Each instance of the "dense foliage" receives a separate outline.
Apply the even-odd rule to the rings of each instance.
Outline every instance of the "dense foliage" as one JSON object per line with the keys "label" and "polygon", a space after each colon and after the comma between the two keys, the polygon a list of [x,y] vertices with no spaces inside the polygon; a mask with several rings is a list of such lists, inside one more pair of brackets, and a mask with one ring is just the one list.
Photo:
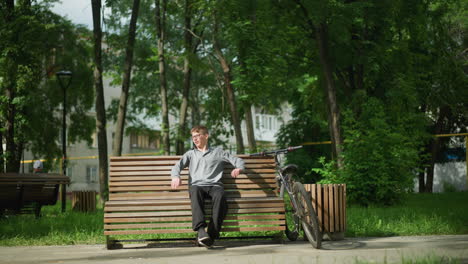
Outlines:
{"label": "dense foliage", "polygon": [[[68,70],[73,72],[72,83],[67,89],[68,135],[68,143],[84,140],[91,141],[91,134],[94,129],[94,120],[88,114],[94,102],[94,95],[91,84],[92,78],[92,72],[90,68],[90,51],[89,34],[87,29],[74,25],[63,18],[51,12],[47,3],[41,4],[32,4],[27,1],[18,1],[13,5],[8,5],[6,1],[1,3],[0,32],[1,37],[0,46],[0,118],[2,125],[0,129],[0,137],[7,148],[2,153],[7,160],[6,169],[11,171],[19,168],[19,162],[24,149],[32,151],[33,156],[50,159],[60,156],[60,143],[61,114],[63,107],[63,92],[57,81],[55,73],[60,70]],[[3,172],[3,161],[1,168]]]}
{"label": "dense foliage", "polygon": [[[186,132],[180,131],[183,104],[188,103],[187,126],[204,123],[211,128],[211,144],[226,145],[226,136],[236,136],[237,148],[241,153],[245,142],[253,152],[256,147],[252,128],[256,123],[249,113],[253,106],[257,114],[278,114],[286,103],[292,110],[292,120],[282,126],[277,136],[278,147],[331,140],[333,145],[307,145],[301,150],[288,156],[288,161],[300,165],[300,178],[306,182],[346,182],[350,199],[365,204],[391,204],[398,201],[399,194],[410,189],[416,174],[433,170],[434,156],[450,142],[443,140],[433,140],[431,134],[467,132],[468,97],[466,67],[467,26],[466,1],[448,0],[336,1],[270,0],[187,0],[167,1],[164,53],[164,68],[160,62],[162,51],[158,46],[156,6],[154,0],[140,0],[126,122],[127,130],[149,132],[160,129],[141,122],[142,117],[159,118],[164,110],[161,93],[161,70],[165,71],[167,87],[167,110],[176,120],[169,120],[170,146],[178,142],[189,148]],[[0,57],[1,122],[0,136],[7,146],[0,154],[9,159],[23,149],[30,149],[37,155],[51,157],[58,154],[58,135],[61,96],[53,73],[65,67],[75,73],[69,96],[71,127],[70,140],[89,138],[92,128],[92,119],[86,114],[92,103],[91,71],[89,53],[91,42],[88,31],[50,12],[49,1],[8,1],[2,4]],[[118,87],[122,85],[132,4],[130,0],[105,1],[104,34],[104,69],[112,84]],[[111,119],[117,119],[117,99],[107,111]],[[249,134],[239,136],[240,120]],[[428,176],[426,191],[431,191],[431,181]]]}
{"label": "dense foliage", "polygon": [[[425,170],[429,173],[431,160],[429,154],[435,144],[429,134],[465,132],[467,122],[467,81],[463,63],[464,54],[463,47],[466,42],[466,20],[456,15],[466,13],[466,7],[455,1],[377,1],[346,2],[338,3],[329,9],[329,41],[338,91],[338,99],[342,117],[344,168],[338,171],[333,153],[322,153],[322,146],[315,145],[308,147],[308,151],[291,155],[290,162],[298,162],[307,168],[303,177],[306,182],[312,178],[323,183],[346,183],[348,187],[348,196],[351,201],[363,204],[392,204],[399,201],[402,193],[411,190],[416,176]],[[312,65],[316,62],[311,61],[309,75],[305,75],[302,82],[292,86],[296,96],[290,97],[294,107],[293,120],[279,132],[279,144],[288,145],[311,141],[324,141],[329,138],[321,132],[327,129],[327,121],[323,104],[325,95],[318,87],[323,87],[323,78]],[[305,26],[306,21],[292,20]],[[308,76],[318,76],[317,80],[312,79]],[[308,45],[297,48],[304,50]]]}

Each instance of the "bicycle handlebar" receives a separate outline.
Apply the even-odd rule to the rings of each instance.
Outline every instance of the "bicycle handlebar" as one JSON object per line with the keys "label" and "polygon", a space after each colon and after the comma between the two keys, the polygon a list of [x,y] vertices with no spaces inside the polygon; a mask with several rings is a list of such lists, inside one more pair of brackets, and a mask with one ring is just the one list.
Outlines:
{"label": "bicycle handlebar", "polygon": [[284,153],[285,154],[292,151],[302,148],[304,146],[300,145],[302,146],[294,146],[283,149],[273,150],[269,151],[265,151],[257,153],[250,154],[250,156],[265,156],[273,154],[275,155]]}

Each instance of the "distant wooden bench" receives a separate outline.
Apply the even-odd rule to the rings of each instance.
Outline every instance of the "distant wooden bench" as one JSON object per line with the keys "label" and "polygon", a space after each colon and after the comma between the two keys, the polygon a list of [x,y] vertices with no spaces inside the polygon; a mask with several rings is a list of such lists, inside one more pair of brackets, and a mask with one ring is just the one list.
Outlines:
{"label": "distant wooden bench", "polygon": [[4,173],[0,175],[0,213],[4,213],[5,210],[9,210],[16,214],[16,213],[33,212],[38,218],[40,215],[41,207],[45,205],[52,205],[56,203],[60,184],[68,184],[70,181],[68,177],[58,174],[50,174],[46,173],[38,174],[28,173],[24,174],[18,173]]}
{"label": "distant wooden bench", "polygon": [[[106,236],[108,249],[120,246],[119,242],[124,242],[128,240],[117,240],[113,238],[118,235],[167,234],[183,233],[182,237],[175,240],[190,239],[195,239],[196,235],[192,228],[191,208],[187,184],[188,174],[188,169],[182,171],[183,186],[174,191],[170,185],[171,180],[170,175],[171,169],[181,156],[141,156],[139,157],[114,157],[110,159],[109,199],[104,208],[104,235]],[[285,209],[283,200],[277,196],[274,159],[267,157],[258,157],[240,156],[246,162],[246,171],[235,179],[230,176],[231,167],[227,167],[224,172],[223,181],[228,203],[228,214],[222,228],[222,238],[233,232],[258,231],[285,231]],[[145,241],[158,240],[167,240],[159,238],[157,239],[144,239]],[[206,208],[210,208],[209,201]]]}

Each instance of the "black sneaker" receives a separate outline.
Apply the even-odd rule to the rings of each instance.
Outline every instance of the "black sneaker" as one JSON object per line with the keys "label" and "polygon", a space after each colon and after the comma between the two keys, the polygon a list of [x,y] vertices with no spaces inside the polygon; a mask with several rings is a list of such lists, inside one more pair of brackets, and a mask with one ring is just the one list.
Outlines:
{"label": "black sneaker", "polygon": [[213,244],[213,241],[205,230],[204,228],[200,228],[199,230],[198,228],[198,244],[207,248],[211,248]]}

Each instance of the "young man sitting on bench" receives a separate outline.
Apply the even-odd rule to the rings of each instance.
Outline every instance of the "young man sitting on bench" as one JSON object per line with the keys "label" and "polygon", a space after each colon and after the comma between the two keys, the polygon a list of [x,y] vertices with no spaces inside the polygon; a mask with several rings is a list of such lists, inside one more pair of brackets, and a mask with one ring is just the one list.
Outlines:
{"label": "young man sitting on bench", "polygon": [[[198,244],[208,248],[212,247],[215,239],[219,238],[219,233],[228,210],[223,185],[221,181],[225,165],[232,164],[235,169],[231,171],[231,176],[235,178],[245,169],[244,160],[234,156],[220,148],[212,148],[208,146],[209,133],[207,128],[203,126],[197,126],[191,129],[192,139],[195,147],[185,153],[172,169],[171,174],[172,179],[171,184],[172,189],[177,189],[182,183],[180,176],[180,172],[187,167],[189,168],[189,192],[191,201],[192,215],[192,226],[193,230],[198,232]],[[207,226],[205,221],[205,213],[204,202],[206,198],[211,198],[213,207],[211,220]]]}

